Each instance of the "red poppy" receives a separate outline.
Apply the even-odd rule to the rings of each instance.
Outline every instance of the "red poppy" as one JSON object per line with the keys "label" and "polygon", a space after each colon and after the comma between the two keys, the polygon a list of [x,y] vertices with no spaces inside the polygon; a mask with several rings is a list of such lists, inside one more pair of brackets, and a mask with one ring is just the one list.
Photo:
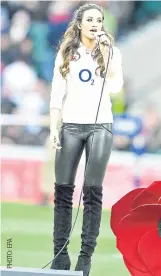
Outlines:
{"label": "red poppy", "polygon": [[159,203],[159,199],[161,199],[161,182],[159,181],[155,181],[147,188],[142,190],[136,197],[133,201],[132,205],[132,209],[136,208],[138,206],[145,204],[154,204]]}
{"label": "red poppy", "polygon": [[[153,183],[149,188],[140,190],[140,192],[138,188],[125,196],[120,200],[112,207],[111,218],[111,227],[113,231],[117,238],[117,247],[123,255],[125,264],[130,272],[133,276],[150,275],[154,275],[154,269],[159,273],[155,268],[158,267],[157,263],[159,259],[155,258],[156,262],[154,262],[154,258],[151,257],[152,252],[156,250],[151,250],[152,245],[155,249],[156,243],[160,246],[161,251],[161,246],[159,242],[157,242],[158,238],[161,239],[158,234],[155,238],[156,232],[151,236],[154,242],[150,244],[149,250],[145,250],[146,252],[144,257],[144,245],[147,241],[146,234],[155,229],[159,229],[158,224],[161,219],[161,180]],[[140,250],[138,253],[138,245],[140,241]],[[149,260],[146,254],[149,254]],[[121,214],[123,218],[121,220]],[[142,237],[144,239],[141,241]],[[150,265],[147,264],[150,262]]]}
{"label": "red poppy", "polygon": [[[161,233],[160,235],[161,230],[161,226],[159,226],[159,228],[151,230],[142,237],[138,244],[138,252],[140,257],[145,264],[148,268],[153,274],[151,275],[161,275]],[[149,255],[149,251],[150,249],[150,253]]]}
{"label": "red poppy", "polygon": [[111,228],[114,234],[117,236],[117,229],[119,225],[120,220],[130,212],[132,208],[132,204],[133,200],[137,197],[136,196],[145,190],[143,188],[139,188],[132,191],[131,191],[123,197],[116,203],[112,206],[112,212],[110,224],[111,224]]}
{"label": "red poppy", "polygon": [[145,263],[142,262],[138,253],[138,243],[142,237],[142,236],[149,231],[158,227],[158,223],[161,217],[161,205],[142,205],[131,211],[130,214],[125,217],[121,220],[119,224],[119,228],[117,232],[117,247],[130,264],[131,264],[137,269],[143,272],[148,271],[149,271],[145,264]]}
{"label": "red poppy", "polygon": [[131,274],[131,275],[136,276],[150,276],[152,275],[148,272],[142,272],[138,270],[135,269],[125,258],[124,256],[123,258],[124,262],[126,266]]}

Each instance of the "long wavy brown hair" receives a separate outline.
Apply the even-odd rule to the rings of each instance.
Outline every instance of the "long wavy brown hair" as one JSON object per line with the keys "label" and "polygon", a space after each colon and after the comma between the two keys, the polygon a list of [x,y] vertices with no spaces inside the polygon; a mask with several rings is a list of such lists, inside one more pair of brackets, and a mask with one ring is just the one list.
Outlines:
{"label": "long wavy brown hair", "polygon": [[[69,72],[69,64],[75,54],[80,58],[80,54],[77,51],[80,45],[80,30],[78,27],[79,24],[81,24],[84,12],[91,9],[96,9],[100,11],[102,15],[103,21],[104,19],[104,15],[103,8],[95,4],[87,4],[80,6],[80,7],[75,13],[72,20],[69,25],[60,43],[60,45],[59,49],[63,59],[63,63],[60,67],[60,72],[64,79],[66,79],[66,77]],[[105,66],[104,59],[99,47],[97,46],[92,52],[93,59],[97,61],[98,66],[96,69],[96,73],[98,76],[98,74],[102,77],[104,76],[105,68]],[[113,38],[109,32],[105,30],[104,26],[103,25],[102,29],[107,35],[109,38],[111,42],[112,45],[113,43]]]}

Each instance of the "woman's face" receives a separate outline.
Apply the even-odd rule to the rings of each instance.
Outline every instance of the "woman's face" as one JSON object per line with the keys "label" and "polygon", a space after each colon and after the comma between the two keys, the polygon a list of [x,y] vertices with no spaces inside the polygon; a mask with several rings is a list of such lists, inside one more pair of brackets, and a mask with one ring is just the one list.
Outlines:
{"label": "woman's face", "polygon": [[99,10],[95,9],[92,9],[85,11],[83,15],[82,22],[80,28],[81,26],[81,37],[83,38],[87,38],[91,40],[95,39],[94,34],[94,33],[102,30],[103,22],[102,14]]}

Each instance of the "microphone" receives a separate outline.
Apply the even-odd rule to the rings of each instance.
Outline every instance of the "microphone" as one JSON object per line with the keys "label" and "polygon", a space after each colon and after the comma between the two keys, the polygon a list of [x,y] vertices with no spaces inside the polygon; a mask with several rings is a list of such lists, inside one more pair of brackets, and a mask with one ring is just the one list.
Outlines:
{"label": "microphone", "polygon": [[[94,33],[94,36],[98,44],[101,43],[109,47],[110,45],[110,41],[106,33],[102,31],[96,33]],[[104,35],[104,40],[103,38]],[[102,40],[101,38],[102,36]]]}

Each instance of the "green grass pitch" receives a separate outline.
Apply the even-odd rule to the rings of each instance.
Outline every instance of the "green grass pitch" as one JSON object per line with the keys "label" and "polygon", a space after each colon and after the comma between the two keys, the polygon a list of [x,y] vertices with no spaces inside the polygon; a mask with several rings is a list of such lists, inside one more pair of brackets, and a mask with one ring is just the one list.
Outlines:
{"label": "green grass pitch", "polygon": [[[53,225],[53,206],[43,206],[29,205],[6,203],[1,203],[1,265],[6,267],[7,259],[7,239],[12,239],[12,266],[41,268],[51,260],[53,256],[53,243],[52,239]],[[98,244],[92,260],[92,268],[90,276],[126,276],[130,275],[123,262],[122,257],[115,245],[115,237],[110,228],[110,211],[104,210],[103,212],[100,235],[97,241]],[[79,216],[73,233],[71,239],[69,247],[68,247],[72,263],[71,270],[74,270],[80,248],[80,239],[82,219],[82,210],[80,210]],[[76,212],[74,209],[73,218],[75,218]]]}

